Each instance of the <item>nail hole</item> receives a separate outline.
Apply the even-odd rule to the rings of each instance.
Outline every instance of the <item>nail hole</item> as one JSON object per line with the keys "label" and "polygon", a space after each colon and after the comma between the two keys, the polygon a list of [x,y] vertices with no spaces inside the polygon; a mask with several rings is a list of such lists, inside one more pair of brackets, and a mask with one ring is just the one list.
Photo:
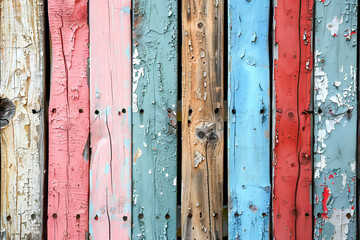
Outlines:
{"label": "nail hole", "polygon": [[265,109],[261,109],[260,112],[260,114],[264,114],[265,113]]}
{"label": "nail hole", "polygon": [[191,116],[192,112],[193,112],[192,109],[189,109],[188,114],[189,112],[189,116]]}
{"label": "nail hole", "polygon": [[139,219],[143,219],[144,218],[144,214],[141,213],[138,215]]}
{"label": "nail hole", "polygon": [[79,113],[83,113],[83,109],[79,109]]}
{"label": "nail hole", "polygon": [[267,215],[267,213],[262,213],[262,217],[266,217]]}
{"label": "nail hole", "polygon": [[213,216],[216,220],[218,218],[218,214],[216,213],[214,213]]}
{"label": "nail hole", "polygon": [[214,112],[216,113],[214,114],[218,114],[220,112],[220,108],[216,108]]}
{"label": "nail hole", "polygon": [[98,115],[99,114],[99,110],[95,110],[95,114]]}
{"label": "nail hole", "polygon": [[236,109],[232,109],[232,113],[235,114],[236,114]]}
{"label": "nail hole", "polygon": [[9,216],[11,215],[7,216],[6,220],[9,221],[11,220],[11,216]]}
{"label": "nail hole", "polygon": [[77,214],[76,217],[76,219],[80,219],[80,214]]}
{"label": "nail hole", "polygon": [[351,218],[351,214],[349,213],[347,213],[346,216],[349,220]]}
{"label": "nail hole", "polygon": [[171,107],[170,109],[169,107],[167,110],[168,113],[171,113],[172,111]]}
{"label": "nail hole", "polygon": [[305,213],[305,216],[310,216],[310,214],[309,213]]}
{"label": "nail hole", "polygon": [[31,219],[34,220],[35,220],[36,216],[35,214],[31,214]]}
{"label": "nail hole", "polygon": [[118,111],[118,115],[120,116],[121,115],[121,111]]}
{"label": "nail hole", "polygon": [[347,111],[347,114],[351,114],[352,112],[351,108],[350,110],[349,108]]}
{"label": "nail hole", "polygon": [[127,221],[128,217],[127,216],[123,216],[123,220],[126,221]]}
{"label": "nail hole", "polygon": [[95,215],[94,219],[97,220],[98,220],[98,215]]}
{"label": "nail hole", "polygon": [[321,213],[317,213],[317,217],[320,218],[321,218]]}
{"label": "nail hole", "polygon": [[126,113],[126,109],[124,107],[122,110],[122,113]]}
{"label": "nail hole", "polygon": [[322,109],[319,108],[318,110],[318,114],[321,114],[322,113]]}
{"label": "nail hole", "polygon": [[56,113],[56,108],[53,108],[52,111],[52,113]]}
{"label": "nail hole", "polygon": [[144,109],[140,109],[140,114],[144,114]]}
{"label": "nail hole", "polygon": [[168,215],[167,213],[165,216],[166,219],[169,219],[170,217],[169,213]]}
{"label": "nail hole", "polygon": [[190,212],[188,215],[188,218],[192,218],[192,214]]}
{"label": "nail hole", "polygon": [[237,217],[239,217],[240,216],[238,212],[235,212],[234,216]]}
{"label": "nail hole", "polygon": [[202,212],[200,212],[200,218],[202,218]]}
{"label": "nail hole", "polygon": [[188,124],[190,127],[191,124],[191,120],[188,120]]}
{"label": "nail hole", "polygon": [[52,216],[53,218],[57,218],[57,214],[55,212]]}
{"label": "nail hole", "polygon": [[38,112],[34,109],[32,109],[32,113],[35,114]]}

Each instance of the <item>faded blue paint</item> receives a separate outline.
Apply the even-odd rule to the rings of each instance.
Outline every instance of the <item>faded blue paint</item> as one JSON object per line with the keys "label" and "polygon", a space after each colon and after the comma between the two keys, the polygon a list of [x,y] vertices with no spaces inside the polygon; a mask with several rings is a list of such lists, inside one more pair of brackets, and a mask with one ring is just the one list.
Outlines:
{"label": "faded blue paint", "polygon": [[229,98],[229,150],[229,192],[230,196],[229,219],[229,239],[269,239],[270,195],[271,191],[270,182],[270,147],[269,116],[270,112],[269,97],[269,84],[270,80],[268,31],[269,27],[269,1],[245,1],[229,0],[228,10],[229,16]]}
{"label": "faded blue paint", "polygon": [[314,157],[314,214],[315,220],[314,239],[356,239],[356,196],[355,192],[356,170],[356,135],[357,113],[357,32],[357,0],[341,0],[333,1],[325,0],[325,2],[316,1],[315,26],[315,86],[314,107],[315,113],[314,132],[315,136]]}
{"label": "faded blue paint", "polygon": [[134,0],[133,5],[133,46],[132,50],[133,60],[133,182],[133,200],[132,239],[176,239],[176,187],[173,183],[177,173],[177,141],[176,118],[177,86],[178,82],[177,73],[178,62],[177,49],[177,26],[178,22],[177,13],[177,0],[158,0],[154,1],[142,0]]}

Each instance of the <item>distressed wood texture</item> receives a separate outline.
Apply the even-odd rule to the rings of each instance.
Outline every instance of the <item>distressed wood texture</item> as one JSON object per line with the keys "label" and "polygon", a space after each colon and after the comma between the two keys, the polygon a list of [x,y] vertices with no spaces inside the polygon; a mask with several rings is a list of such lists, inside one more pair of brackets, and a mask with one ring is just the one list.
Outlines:
{"label": "distressed wood texture", "polygon": [[110,0],[105,2],[101,0],[92,0],[89,2],[90,8],[90,57],[91,61],[90,70],[90,134],[91,150],[90,183],[89,230],[92,239],[130,239],[131,233],[131,62],[130,53],[131,35],[130,0]]}
{"label": "distressed wood texture", "polygon": [[90,183],[89,230],[92,239],[130,239],[131,231],[131,63],[130,52],[131,37],[130,0],[110,0],[105,2],[101,0],[92,0],[89,2],[90,8],[90,57],[91,61],[90,70],[90,134],[91,150]]}
{"label": "distressed wood texture", "polygon": [[223,184],[223,149],[224,145],[223,92],[223,17],[224,6],[223,1],[214,1],[210,0],[198,1],[184,0],[182,4],[182,120],[182,212],[181,223],[183,239],[222,239]]}
{"label": "distressed wood texture", "polygon": [[44,12],[42,0],[36,0],[29,2],[25,0],[16,1],[5,0],[1,2],[1,99],[0,105],[1,121],[1,239],[42,239],[44,159]]}
{"label": "distressed wood texture", "polygon": [[178,26],[178,9],[176,0],[158,0],[154,1],[144,0],[134,0],[133,5],[133,73],[132,85],[133,91],[133,207],[133,239],[176,239],[176,235],[177,153],[177,123],[176,114],[177,108],[178,56],[177,52]]}
{"label": "distressed wood texture", "polygon": [[316,1],[315,50],[315,127],[314,131],[315,135],[314,182],[315,218],[314,239],[356,239],[356,159],[356,135],[357,113],[357,11],[358,1],[353,0],[326,1]]}
{"label": "distressed wood texture", "polygon": [[269,87],[270,79],[269,40],[268,42],[269,26],[270,1],[244,1],[230,0],[228,6],[229,20],[229,48],[228,52],[229,58],[229,92],[228,96],[229,110],[229,136],[228,140],[229,158],[229,192],[230,196],[229,211],[229,239],[269,239],[270,193],[271,195],[270,170],[270,127],[269,123],[270,105]]}
{"label": "distressed wood texture", "polygon": [[89,174],[88,151],[89,119],[89,97],[87,79],[88,42],[87,9],[87,0],[48,0],[49,21],[51,37],[52,51],[51,81],[49,111],[49,164],[48,207],[48,239],[85,239],[85,235],[88,230],[88,196]]}
{"label": "distressed wood texture", "polygon": [[312,239],[312,203],[311,199],[312,169],[311,126],[311,87],[312,67],[313,63],[311,46],[312,42],[312,18],[313,0],[296,0],[292,1],[278,0],[275,9],[275,31],[274,72],[276,103],[276,110],[273,173],[273,234],[275,239]]}

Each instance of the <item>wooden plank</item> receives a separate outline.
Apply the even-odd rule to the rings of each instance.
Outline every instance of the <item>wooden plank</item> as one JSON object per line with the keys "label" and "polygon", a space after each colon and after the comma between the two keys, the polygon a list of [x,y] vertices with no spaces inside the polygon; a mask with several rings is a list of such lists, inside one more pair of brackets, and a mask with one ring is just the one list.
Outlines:
{"label": "wooden plank", "polygon": [[90,72],[90,136],[91,148],[90,185],[89,230],[92,239],[130,239],[131,231],[131,127],[131,68],[130,49],[131,39],[130,0],[110,0],[105,2],[101,0],[90,0],[90,57],[91,61]]}
{"label": "wooden plank", "polygon": [[182,212],[181,224],[183,239],[222,239],[223,181],[223,149],[224,145],[223,100],[223,24],[224,18],[223,14],[224,6],[222,1],[196,1],[184,0],[182,4],[182,94],[183,105],[182,110]]}
{"label": "wooden plank", "polygon": [[269,239],[270,193],[271,195],[270,170],[270,126],[269,122],[270,108],[270,88],[270,75],[269,42],[268,38],[269,28],[270,1],[242,1],[230,0],[228,6],[229,20],[229,41],[230,45],[228,50],[229,82],[229,92],[228,96],[229,108],[229,135],[228,139],[229,159],[229,193],[230,197],[229,210],[229,239]]}
{"label": "wooden plank", "polygon": [[85,239],[85,235],[88,230],[88,196],[89,174],[88,151],[89,119],[89,98],[87,78],[88,42],[87,9],[87,0],[48,0],[49,21],[52,49],[52,64],[49,112],[49,174],[48,197],[48,239]]}
{"label": "wooden plank", "polygon": [[312,37],[312,18],[313,0],[296,0],[292,1],[278,0],[275,6],[275,40],[274,63],[274,75],[276,102],[275,137],[273,171],[273,236],[277,239],[312,239],[312,209],[311,194],[312,172],[311,123],[311,109],[310,105],[311,95],[312,55],[311,49]]}
{"label": "wooden plank", "polygon": [[44,12],[42,0],[37,0],[29,2],[23,0],[19,1],[3,0],[1,4],[1,101],[1,154],[1,233],[2,239],[42,239],[44,162]]}
{"label": "wooden plank", "polygon": [[177,46],[178,32],[178,9],[176,0],[158,0],[154,1],[142,0],[134,0],[133,5],[133,77],[132,81],[133,95],[133,226],[132,239],[176,239],[176,222],[177,142],[177,121],[176,117],[177,103],[177,88],[178,78],[177,74],[178,62]]}
{"label": "wooden plank", "polygon": [[315,221],[314,234],[314,239],[356,239],[356,155],[357,95],[357,12],[358,1],[352,0],[326,1],[316,1],[315,26],[315,90],[314,94],[315,104],[315,126],[314,131],[315,135],[314,178]]}

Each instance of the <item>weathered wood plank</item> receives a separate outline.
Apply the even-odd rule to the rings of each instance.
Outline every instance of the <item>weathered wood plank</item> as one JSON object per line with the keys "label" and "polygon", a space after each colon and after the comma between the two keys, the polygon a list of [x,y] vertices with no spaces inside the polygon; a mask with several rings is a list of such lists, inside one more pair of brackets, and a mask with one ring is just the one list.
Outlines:
{"label": "weathered wood plank", "polygon": [[90,0],[90,7],[90,63],[90,135],[91,149],[90,186],[89,229],[92,239],[130,239],[131,231],[131,126],[131,61],[130,57],[131,41],[130,0],[111,0],[107,1],[97,0]]}
{"label": "weathered wood plank", "polygon": [[315,184],[314,191],[315,207],[314,212],[315,216],[314,239],[356,239],[356,166],[356,136],[357,114],[357,13],[358,0],[326,1],[316,1],[315,42],[315,125],[314,132],[315,136],[314,177]]}
{"label": "weathered wood plank", "polygon": [[87,79],[88,41],[87,10],[87,0],[48,0],[49,21],[52,49],[52,64],[49,112],[49,175],[48,198],[48,239],[85,239],[85,235],[88,230],[88,196],[89,174],[88,151],[89,119],[89,97]]}
{"label": "weathered wood plank", "polygon": [[270,174],[270,127],[269,123],[270,107],[270,88],[270,76],[269,43],[268,37],[269,27],[270,1],[244,1],[230,0],[228,6],[229,20],[229,41],[228,58],[229,74],[228,80],[229,88],[228,100],[229,106],[229,125],[230,129],[228,138],[229,160],[229,193],[230,197],[229,210],[229,239],[269,239],[270,193],[271,195]]}
{"label": "weathered wood plank", "polygon": [[182,110],[182,212],[181,224],[183,239],[222,239],[223,182],[223,148],[224,144],[223,103],[223,17],[224,5],[222,1],[196,1],[184,0],[182,4],[182,96],[183,103]]}
{"label": "weathered wood plank", "polygon": [[[1,155],[1,235],[3,239],[42,239],[44,159],[44,17],[43,0],[35,0],[30,2],[23,0],[18,1],[2,0],[1,6],[1,99],[9,99],[1,102]],[[9,113],[13,117],[10,121]]]}
{"label": "weathered wood plank", "polygon": [[177,101],[177,86],[178,78],[177,74],[178,62],[177,45],[178,33],[177,0],[158,0],[154,1],[142,0],[134,0],[133,5],[133,100],[133,230],[132,235],[134,239],[176,239],[176,213],[177,139],[176,119]]}
{"label": "weathered wood plank", "polygon": [[292,1],[278,0],[275,6],[275,32],[274,75],[276,102],[275,137],[273,171],[273,234],[275,239],[312,239],[312,214],[311,191],[312,176],[311,121],[311,109],[310,105],[311,95],[312,55],[311,49],[312,37],[312,18],[313,0],[296,0]]}

